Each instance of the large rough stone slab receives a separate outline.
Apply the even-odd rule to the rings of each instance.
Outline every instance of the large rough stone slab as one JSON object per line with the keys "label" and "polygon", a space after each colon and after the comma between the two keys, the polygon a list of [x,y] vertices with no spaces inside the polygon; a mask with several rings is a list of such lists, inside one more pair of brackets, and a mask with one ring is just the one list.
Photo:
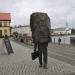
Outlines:
{"label": "large rough stone slab", "polygon": [[30,17],[30,25],[32,33],[32,37],[34,42],[49,42],[50,38],[50,31],[51,27],[50,23],[50,19],[46,13],[38,12],[34,13],[32,13]]}

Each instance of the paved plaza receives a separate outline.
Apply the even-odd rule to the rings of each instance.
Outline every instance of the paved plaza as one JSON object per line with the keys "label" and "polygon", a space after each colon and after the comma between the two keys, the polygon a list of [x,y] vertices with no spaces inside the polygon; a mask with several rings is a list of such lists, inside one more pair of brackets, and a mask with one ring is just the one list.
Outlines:
{"label": "paved plaza", "polygon": [[[6,49],[4,49],[6,47],[3,48],[4,47],[0,47],[0,52],[2,52],[2,49],[4,50],[4,53],[0,53],[0,75],[68,75],[69,74],[70,75],[70,73],[74,73],[75,71],[75,66],[73,66],[64,62],[60,61],[50,57],[49,55],[48,58],[48,69],[44,69],[39,67],[38,59],[37,59],[33,61],[31,58],[31,52],[33,52],[33,49],[28,48],[13,41],[11,41],[12,46],[14,53],[14,54],[7,55]],[[1,46],[1,42],[0,44]]]}

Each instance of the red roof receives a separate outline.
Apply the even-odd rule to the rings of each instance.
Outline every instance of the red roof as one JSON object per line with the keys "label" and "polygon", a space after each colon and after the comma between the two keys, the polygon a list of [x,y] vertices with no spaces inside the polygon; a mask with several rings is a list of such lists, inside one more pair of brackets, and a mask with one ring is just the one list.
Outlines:
{"label": "red roof", "polygon": [[0,20],[6,20],[10,21],[11,19],[10,13],[0,13]]}

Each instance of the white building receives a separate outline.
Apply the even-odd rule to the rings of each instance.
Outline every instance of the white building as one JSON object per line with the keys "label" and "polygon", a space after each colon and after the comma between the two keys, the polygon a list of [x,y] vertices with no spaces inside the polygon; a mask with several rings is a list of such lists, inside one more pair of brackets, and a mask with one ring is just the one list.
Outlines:
{"label": "white building", "polygon": [[54,29],[52,35],[56,35],[63,34],[71,34],[71,28],[61,27],[63,28],[58,28]]}
{"label": "white building", "polygon": [[75,35],[63,35],[63,36],[54,36],[50,37],[52,38],[52,43],[58,43],[58,41],[59,37],[60,37],[61,41],[61,44],[70,44],[68,45],[73,44],[75,45]]}
{"label": "white building", "polygon": [[12,27],[11,33],[13,34],[13,32],[18,32],[18,34],[28,34],[26,35],[31,36],[31,30],[29,25],[24,25],[26,26],[18,26]]}
{"label": "white building", "polygon": [[[72,29],[67,27],[62,27],[64,28],[59,28],[53,29],[52,36],[53,34],[52,39],[52,43],[58,43],[58,39],[60,38],[61,40],[61,44],[75,44],[75,35],[73,34],[72,33]],[[69,34],[69,35],[68,36],[68,34]]]}

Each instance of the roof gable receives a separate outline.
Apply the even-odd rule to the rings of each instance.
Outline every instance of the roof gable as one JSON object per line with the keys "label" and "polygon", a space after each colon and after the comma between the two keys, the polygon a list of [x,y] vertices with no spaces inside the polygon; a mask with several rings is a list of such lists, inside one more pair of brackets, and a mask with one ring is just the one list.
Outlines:
{"label": "roof gable", "polygon": [[55,31],[65,31],[66,29],[66,27],[62,27],[64,28],[57,28],[53,30]]}
{"label": "roof gable", "polygon": [[11,19],[10,13],[0,13],[0,19],[1,21],[4,20],[2,21],[6,20],[10,21]]}

